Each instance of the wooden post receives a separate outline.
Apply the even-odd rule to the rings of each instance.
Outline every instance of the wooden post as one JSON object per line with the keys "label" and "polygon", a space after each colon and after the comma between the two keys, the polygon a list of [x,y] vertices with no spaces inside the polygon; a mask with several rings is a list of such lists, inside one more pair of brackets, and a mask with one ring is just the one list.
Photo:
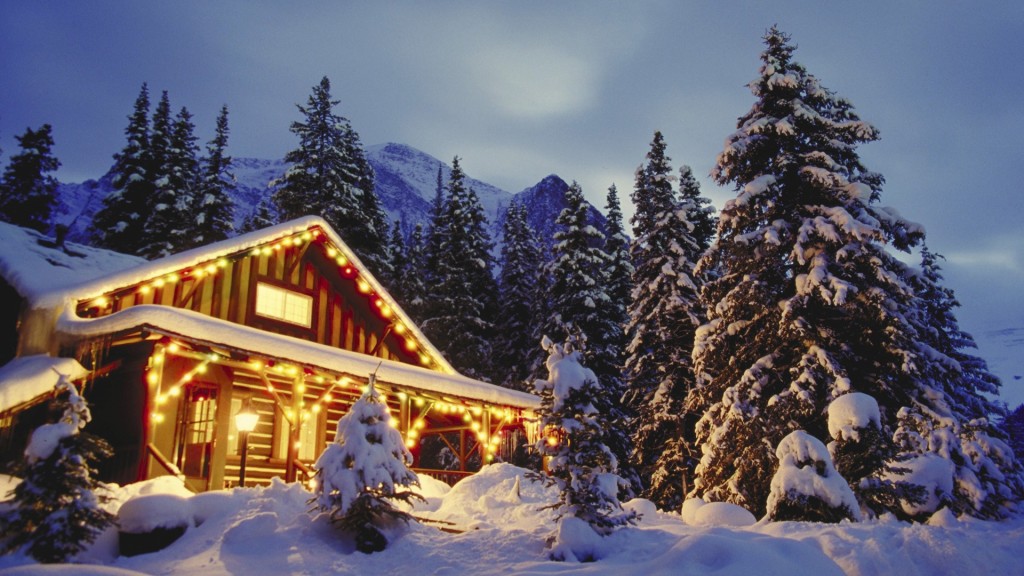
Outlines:
{"label": "wooden post", "polygon": [[298,446],[301,438],[302,416],[301,418],[304,383],[304,374],[300,374],[293,380],[292,391],[291,411],[293,415],[289,433],[289,440],[287,448],[287,458],[285,474],[285,482],[296,482],[297,474]]}

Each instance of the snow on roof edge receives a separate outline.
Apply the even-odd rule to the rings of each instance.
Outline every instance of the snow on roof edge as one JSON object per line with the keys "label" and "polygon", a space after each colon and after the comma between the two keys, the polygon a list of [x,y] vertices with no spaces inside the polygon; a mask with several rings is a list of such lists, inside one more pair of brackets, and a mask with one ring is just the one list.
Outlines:
{"label": "snow on roof edge", "polygon": [[147,327],[170,331],[189,339],[189,334],[202,334],[194,339],[214,344],[218,343],[261,355],[277,358],[285,358],[297,363],[315,366],[335,372],[368,375],[376,370],[380,380],[411,386],[431,392],[531,410],[539,408],[540,400],[534,395],[471,379],[456,373],[450,374],[434,371],[421,367],[340,349],[287,336],[272,333],[212,317],[189,310],[157,305],[137,305],[113,314],[94,319],[84,319],[77,317],[72,306],[66,307],[57,323],[58,332],[73,336],[86,337]]}
{"label": "snow on roof edge", "polygon": [[226,255],[251,249],[317,227],[339,248],[368,282],[375,293],[381,296],[391,309],[444,371],[453,374],[457,372],[382,285],[338,234],[321,216],[306,216],[162,258],[144,263],[138,266],[89,280],[82,283],[39,294],[29,300],[32,308],[60,308],[73,301],[93,298],[112,291],[214,260]]}
{"label": "snow on roof edge", "polygon": [[87,375],[89,371],[82,366],[77,360],[70,358],[51,357],[46,355],[34,355],[15,358],[0,368],[0,413],[32,400],[53,390],[62,374],[72,380],[77,380]]}

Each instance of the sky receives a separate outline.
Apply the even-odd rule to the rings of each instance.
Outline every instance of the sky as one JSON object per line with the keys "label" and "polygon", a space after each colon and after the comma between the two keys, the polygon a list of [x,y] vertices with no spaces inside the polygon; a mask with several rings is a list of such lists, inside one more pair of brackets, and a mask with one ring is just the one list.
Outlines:
{"label": "sky", "polygon": [[[881,131],[882,139],[859,149],[865,165],[887,177],[881,203],[924,225],[932,251],[945,255],[945,278],[962,303],[960,323],[987,347],[988,333],[1024,327],[1024,226],[1019,164],[1024,157],[1024,3],[1000,1],[728,2],[651,1],[389,2],[312,1],[293,4],[254,1],[92,2],[0,0],[0,164],[18,149],[13,136],[48,122],[53,128],[62,182],[102,176],[124,143],[124,128],[142,82],[148,83],[154,101],[167,89],[174,111],[185,105],[194,114],[201,143],[211,139],[217,112],[226,103],[230,114],[230,153],[236,157],[280,158],[298,143],[288,129],[319,79],[329,76],[340,114],[349,119],[365,145],[399,141],[449,162],[456,154],[468,175],[516,193],[552,173],[579,182],[590,201],[602,208],[607,187],[616,183],[629,216],[628,192],[655,130],[663,132],[674,167],[688,163],[718,208],[734,194],[708,178],[725,139],[754,101],[746,85],[757,77],[763,34],[774,23],[794,38],[797,60]],[[1024,400],[1024,362],[1017,356],[1000,372],[1011,407]]]}

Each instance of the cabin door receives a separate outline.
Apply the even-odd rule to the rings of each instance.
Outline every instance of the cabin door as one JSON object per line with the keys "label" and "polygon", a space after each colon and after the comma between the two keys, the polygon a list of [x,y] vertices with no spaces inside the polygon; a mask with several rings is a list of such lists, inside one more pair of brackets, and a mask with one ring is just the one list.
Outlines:
{"label": "cabin door", "polygon": [[218,388],[207,385],[197,384],[188,386],[183,392],[183,403],[176,442],[176,464],[186,478],[186,482],[195,489],[202,491],[209,489],[211,466],[216,435]]}

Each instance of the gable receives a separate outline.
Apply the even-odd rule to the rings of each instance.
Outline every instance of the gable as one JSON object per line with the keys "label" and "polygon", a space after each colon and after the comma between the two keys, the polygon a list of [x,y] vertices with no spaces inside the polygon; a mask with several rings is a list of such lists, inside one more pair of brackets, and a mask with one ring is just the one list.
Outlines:
{"label": "gable", "polygon": [[[74,308],[77,318],[98,319],[141,305],[156,305],[188,310],[218,319],[319,344],[454,374],[450,366],[335,233],[320,218],[305,218],[262,231],[150,263],[140,269],[123,274],[120,282],[95,285],[98,289],[77,289]],[[286,310],[299,315],[288,318]]]}

